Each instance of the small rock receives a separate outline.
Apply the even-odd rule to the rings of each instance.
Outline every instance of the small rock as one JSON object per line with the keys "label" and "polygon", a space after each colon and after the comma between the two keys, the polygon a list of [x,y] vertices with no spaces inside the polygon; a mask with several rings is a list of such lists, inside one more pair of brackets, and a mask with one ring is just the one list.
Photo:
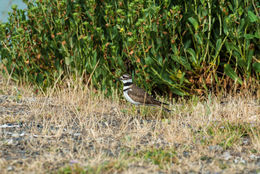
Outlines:
{"label": "small rock", "polygon": [[247,162],[241,157],[237,157],[234,159],[234,163],[238,164],[239,163],[245,164]]}
{"label": "small rock", "polygon": [[[258,156],[257,156],[253,154],[252,154],[248,157],[252,160],[258,159]],[[259,158],[260,158],[260,157],[259,156]]]}
{"label": "small rock", "polygon": [[227,151],[225,152],[224,152],[222,156],[224,160],[228,160],[232,158],[233,157],[229,154],[231,153]]}
{"label": "small rock", "polygon": [[19,134],[18,133],[14,133],[13,132],[12,137],[17,138],[19,137]]}
{"label": "small rock", "polygon": [[218,151],[222,151],[223,149],[221,146],[217,145],[212,145],[214,146],[209,146],[209,150],[212,151],[216,151],[214,152]]}
{"label": "small rock", "polygon": [[109,149],[103,149],[103,151],[106,155],[110,157],[114,157],[114,156],[113,152]]}
{"label": "small rock", "polygon": [[260,158],[257,158],[256,164],[259,168],[260,166]]}
{"label": "small rock", "polygon": [[14,143],[13,139],[8,139],[7,142],[8,145],[13,145]]}
{"label": "small rock", "polygon": [[189,158],[190,157],[190,153],[187,151],[183,151],[183,155],[185,158]]}
{"label": "small rock", "polygon": [[244,145],[249,145],[250,143],[250,139],[248,138],[243,138],[242,143]]}
{"label": "small rock", "polygon": [[81,133],[74,133],[74,136],[81,136]]}
{"label": "small rock", "polygon": [[13,171],[14,169],[12,166],[8,166],[7,169],[7,171]]}
{"label": "small rock", "polygon": [[73,164],[77,164],[79,162],[76,160],[71,160],[70,162],[71,166]]}

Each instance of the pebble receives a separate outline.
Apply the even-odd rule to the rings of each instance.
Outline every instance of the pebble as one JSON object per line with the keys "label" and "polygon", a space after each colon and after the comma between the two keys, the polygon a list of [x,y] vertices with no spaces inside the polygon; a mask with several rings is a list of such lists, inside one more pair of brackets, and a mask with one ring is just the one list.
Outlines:
{"label": "pebble", "polygon": [[8,166],[7,169],[7,171],[13,171],[14,169],[12,166]]}
{"label": "pebble", "polygon": [[211,145],[213,146],[209,146],[209,150],[212,151],[216,151],[214,152],[218,151],[222,151],[223,149],[221,146],[217,145]]}
{"label": "pebble", "polygon": [[[260,158],[258,158],[256,162],[256,164],[259,168],[260,166]],[[260,173],[259,172],[259,174],[260,174]]]}
{"label": "pebble", "polygon": [[185,158],[189,158],[190,157],[190,153],[187,151],[183,151],[183,155]]}
{"label": "pebble", "polygon": [[241,157],[237,157],[234,159],[234,163],[238,164],[239,163],[245,164],[247,162]]}
{"label": "pebble", "polygon": [[13,145],[14,143],[13,139],[8,139],[7,141],[7,145]]}
{"label": "pebble", "polygon": [[224,160],[228,160],[232,158],[233,157],[229,154],[231,153],[227,151],[225,152],[224,152],[222,156]]}
{"label": "pebble", "polygon": [[254,160],[260,158],[260,156],[256,156],[255,154],[252,154],[248,157],[252,160]]}

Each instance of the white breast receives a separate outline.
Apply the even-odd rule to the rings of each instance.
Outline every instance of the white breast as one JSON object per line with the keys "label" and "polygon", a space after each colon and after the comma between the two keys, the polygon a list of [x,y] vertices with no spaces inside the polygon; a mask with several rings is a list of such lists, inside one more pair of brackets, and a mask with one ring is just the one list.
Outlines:
{"label": "white breast", "polygon": [[128,91],[124,91],[123,94],[127,101],[131,103],[136,105],[140,105],[140,103],[138,102],[133,101],[129,96],[128,93]]}

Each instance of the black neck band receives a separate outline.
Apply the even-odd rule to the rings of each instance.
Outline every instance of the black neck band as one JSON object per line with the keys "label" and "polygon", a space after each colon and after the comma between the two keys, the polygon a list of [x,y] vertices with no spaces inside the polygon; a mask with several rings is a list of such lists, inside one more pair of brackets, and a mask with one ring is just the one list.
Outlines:
{"label": "black neck band", "polygon": [[133,84],[132,82],[128,82],[123,85],[125,86],[129,86]]}
{"label": "black neck band", "polygon": [[124,89],[123,92],[124,92],[130,89],[131,88],[126,88],[128,89]]}

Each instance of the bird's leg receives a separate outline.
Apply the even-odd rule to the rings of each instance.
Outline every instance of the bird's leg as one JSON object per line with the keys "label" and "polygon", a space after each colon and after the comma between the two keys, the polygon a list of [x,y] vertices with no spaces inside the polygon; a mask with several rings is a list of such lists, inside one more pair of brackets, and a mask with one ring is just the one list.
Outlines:
{"label": "bird's leg", "polygon": [[138,107],[137,109],[137,113],[139,116],[141,112],[140,111],[140,106],[136,106]]}

